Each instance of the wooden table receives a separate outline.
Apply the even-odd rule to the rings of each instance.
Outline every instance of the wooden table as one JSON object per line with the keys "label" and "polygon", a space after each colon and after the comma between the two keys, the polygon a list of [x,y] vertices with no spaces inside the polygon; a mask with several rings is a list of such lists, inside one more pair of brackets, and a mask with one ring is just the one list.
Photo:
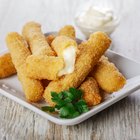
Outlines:
{"label": "wooden table", "polygon": [[[112,106],[105,110],[92,117],[84,122],[78,125],[74,126],[62,126],[56,125],[48,121],[42,117],[33,112],[10,100],[0,95],[0,140],[46,140],[44,139],[52,140],[54,139],[59,140],[91,140],[131,140],[140,139],[140,90],[131,95]],[[28,21],[32,20],[40,22],[42,24],[44,32],[53,31],[57,31],[61,27],[66,24],[70,24],[74,25],[74,16],[80,5],[86,2],[88,0],[21,0],[0,0],[0,50],[6,49],[5,41],[5,37],[8,32],[12,31],[16,31],[21,32],[22,26]],[[112,35],[113,43],[112,49],[126,56],[134,59],[140,62],[140,10],[139,12],[140,4],[140,0],[94,0],[93,2],[94,4],[113,8],[116,12],[116,13],[120,18],[120,25]],[[77,30],[77,36],[81,38],[84,36]]]}

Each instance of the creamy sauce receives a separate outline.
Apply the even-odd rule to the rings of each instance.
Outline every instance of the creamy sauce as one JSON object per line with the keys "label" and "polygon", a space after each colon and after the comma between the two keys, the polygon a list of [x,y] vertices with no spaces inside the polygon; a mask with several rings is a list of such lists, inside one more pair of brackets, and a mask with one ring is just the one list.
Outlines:
{"label": "creamy sauce", "polygon": [[74,67],[76,58],[76,48],[73,46],[71,46],[67,48],[63,51],[63,56],[65,65],[64,69],[61,70],[58,74],[58,76],[60,76],[72,73],[74,71]]}
{"label": "creamy sauce", "polygon": [[117,18],[113,15],[113,11],[110,10],[100,9],[96,7],[90,6],[89,8],[84,11],[79,15],[76,18],[76,22],[80,27],[87,28],[89,31],[89,29],[94,31],[101,31],[105,32],[109,34],[113,32],[115,28],[118,24],[118,22]]}

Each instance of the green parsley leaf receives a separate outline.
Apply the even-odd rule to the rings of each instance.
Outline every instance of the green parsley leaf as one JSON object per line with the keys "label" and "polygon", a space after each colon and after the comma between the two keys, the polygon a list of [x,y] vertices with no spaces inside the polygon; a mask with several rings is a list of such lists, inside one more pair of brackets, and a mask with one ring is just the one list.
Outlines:
{"label": "green parsley leaf", "polygon": [[52,97],[57,97],[57,93],[52,91],[51,94]]}
{"label": "green parsley leaf", "polygon": [[79,116],[81,114],[77,111],[75,111],[71,116],[71,118],[74,118]]}
{"label": "green parsley leaf", "polygon": [[89,111],[88,107],[86,103],[82,98],[80,101],[79,99],[79,101],[75,103],[75,106],[78,111],[78,112],[83,113],[87,112],[88,111]]}
{"label": "green parsley leaf", "polygon": [[63,118],[67,118],[69,116],[70,112],[69,108],[67,106],[63,106],[60,110],[60,117]]}
{"label": "green parsley leaf", "polygon": [[59,99],[63,99],[63,92],[59,92],[61,93],[57,94]]}
{"label": "green parsley leaf", "polygon": [[51,92],[52,100],[54,102],[59,106],[61,107],[65,105],[67,102],[62,99],[63,95],[62,91],[60,94],[58,94],[55,92]]}
{"label": "green parsley leaf", "polygon": [[67,91],[65,91],[63,92],[64,98],[68,98],[72,100],[74,100],[74,96],[71,92]]}
{"label": "green parsley leaf", "polygon": [[56,109],[58,112],[60,117],[63,118],[74,118],[85,112],[87,112],[89,110],[87,105],[85,101],[82,98],[82,91],[75,88],[69,88],[69,90],[63,91],[59,93],[53,92],[51,92],[52,100],[55,104],[56,103],[55,107],[50,107],[48,106],[42,107],[42,110],[45,111],[54,112]]}
{"label": "green parsley leaf", "polygon": [[75,88],[69,88],[69,92],[73,95],[74,98],[73,99],[74,101],[80,99],[81,99],[82,95],[82,91]]}
{"label": "green parsley leaf", "polygon": [[76,111],[75,108],[72,103],[69,103],[67,104],[63,107],[60,109],[60,117],[63,118],[72,118],[80,115],[79,112]]}
{"label": "green parsley leaf", "polygon": [[54,112],[55,110],[55,108],[53,107],[47,106],[43,106],[45,107],[40,108],[44,111]]}

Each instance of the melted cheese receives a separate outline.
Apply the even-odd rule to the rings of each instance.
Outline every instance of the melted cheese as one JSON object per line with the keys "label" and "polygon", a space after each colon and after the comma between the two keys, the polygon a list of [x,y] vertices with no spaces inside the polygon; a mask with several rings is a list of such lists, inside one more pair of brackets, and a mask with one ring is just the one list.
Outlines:
{"label": "melted cheese", "polygon": [[63,55],[65,66],[58,74],[58,76],[60,76],[72,73],[74,71],[74,67],[76,58],[76,48],[73,46],[71,46],[67,48],[63,51]]}

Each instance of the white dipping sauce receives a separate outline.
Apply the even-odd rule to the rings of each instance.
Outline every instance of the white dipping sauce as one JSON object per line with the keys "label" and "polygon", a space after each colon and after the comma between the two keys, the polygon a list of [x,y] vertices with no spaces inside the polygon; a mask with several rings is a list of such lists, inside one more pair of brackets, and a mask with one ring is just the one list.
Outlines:
{"label": "white dipping sauce", "polygon": [[98,31],[102,31],[108,33],[106,34],[111,34],[114,30],[117,25],[118,25],[118,21],[116,17],[114,16],[112,11],[110,10],[101,9],[100,7],[100,9],[96,7],[90,6],[87,10],[83,11],[80,15],[77,16],[75,20],[76,20],[77,25],[82,28],[86,28],[87,30],[91,30],[91,32]]}
{"label": "white dipping sauce", "polygon": [[67,48],[63,51],[63,56],[65,65],[64,69],[61,70],[58,74],[58,76],[60,76],[72,73],[74,71],[76,56],[76,48],[72,46],[71,46]]}

